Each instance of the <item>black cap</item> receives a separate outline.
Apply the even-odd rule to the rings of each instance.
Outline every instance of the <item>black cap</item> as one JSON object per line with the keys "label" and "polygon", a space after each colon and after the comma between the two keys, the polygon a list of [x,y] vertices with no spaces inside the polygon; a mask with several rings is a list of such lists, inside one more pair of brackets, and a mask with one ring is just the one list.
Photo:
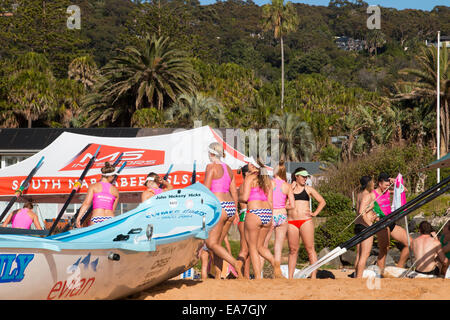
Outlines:
{"label": "black cap", "polygon": [[380,173],[378,177],[378,181],[391,181],[389,180],[390,178],[390,177],[387,173],[383,172],[381,173]]}
{"label": "black cap", "polygon": [[361,186],[361,188],[364,189],[368,186],[366,185],[373,179],[369,176],[363,176],[363,178],[362,176],[360,180]]}

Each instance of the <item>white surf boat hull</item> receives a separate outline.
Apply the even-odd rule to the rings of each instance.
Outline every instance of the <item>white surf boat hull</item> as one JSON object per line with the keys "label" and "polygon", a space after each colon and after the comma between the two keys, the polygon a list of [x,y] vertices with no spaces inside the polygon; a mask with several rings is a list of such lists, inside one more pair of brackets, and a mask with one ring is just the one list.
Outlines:
{"label": "white surf boat hull", "polygon": [[209,231],[217,222],[221,213],[220,201],[202,185],[198,183],[181,190],[173,190],[154,197],[130,212],[96,225],[45,238],[20,235],[0,235],[0,298],[5,299],[42,299],[46,300],[75,299],[117,299],[146,289],[182,273],[195,265],[198,260],[198,254]]}

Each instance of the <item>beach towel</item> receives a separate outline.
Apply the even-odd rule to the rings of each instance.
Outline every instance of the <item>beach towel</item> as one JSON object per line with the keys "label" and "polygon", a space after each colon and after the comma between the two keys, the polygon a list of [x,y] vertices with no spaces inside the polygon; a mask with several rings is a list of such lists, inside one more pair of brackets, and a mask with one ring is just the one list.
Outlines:
{"label": "beach towel", "polygon": [[395,180],[394,188],[394,192],[392,204],[391,206],[392,212],[399,208],[405,204],[406,204],[406,196],[405,189],[403,183],[403,178],[401,174],[399,173]]}

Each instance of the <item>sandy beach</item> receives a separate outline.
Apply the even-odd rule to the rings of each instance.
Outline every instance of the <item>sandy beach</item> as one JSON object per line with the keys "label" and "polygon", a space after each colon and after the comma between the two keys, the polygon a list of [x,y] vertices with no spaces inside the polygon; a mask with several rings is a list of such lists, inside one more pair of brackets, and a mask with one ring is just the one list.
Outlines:
{"label": "sandy beach", "polygon": [[404,279],[382,278],[378,281],[365,279],[351,279],[346,276],[355,270],[348,269],[344,270],[329,270],[334,274],[336,279],[289,279],[240,280],[232,279],[221,280],[209,279],[204,281],[198,280],[169,280],[159,285],[135,295],[129,298],[139,300],[450,300],[450,279]]}

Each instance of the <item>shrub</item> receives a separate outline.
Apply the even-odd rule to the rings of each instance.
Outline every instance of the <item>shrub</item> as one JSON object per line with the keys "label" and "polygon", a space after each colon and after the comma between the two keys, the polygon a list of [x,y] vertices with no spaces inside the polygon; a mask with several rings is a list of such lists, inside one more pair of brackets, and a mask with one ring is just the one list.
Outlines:
{"label": "shrub", "polygon": [[335,167],[330,167],[321,181],[317,188],[322,192],[331,191],[337,193],[341,193],[352,198],[352,193],[356,191],[359,186],[359,180],[361,176],[368,175],[377,178],[380,172],[385,172],[395,178],[399,172],[404,176],[405,187],[411,192],[414,192],[422,174],[433,175],[428,171],[419,171],[433,160],[432,151],[428,148],[420,148],[414,144],[409,146],[396,146],[390,147],[386,146],[380,147],[368,155],[349,162],[340,163]]}
{"label": "shrub", "polygon": [[[352,209],[352,200],[343,194],[331,191],[324,192],[318,191],[326,201],[326,205],[320,214],[321,217],[340,216],[344,211],[348,211]],[[317,208],[318,202],[313,198],[312,203],[313,212]]]}

